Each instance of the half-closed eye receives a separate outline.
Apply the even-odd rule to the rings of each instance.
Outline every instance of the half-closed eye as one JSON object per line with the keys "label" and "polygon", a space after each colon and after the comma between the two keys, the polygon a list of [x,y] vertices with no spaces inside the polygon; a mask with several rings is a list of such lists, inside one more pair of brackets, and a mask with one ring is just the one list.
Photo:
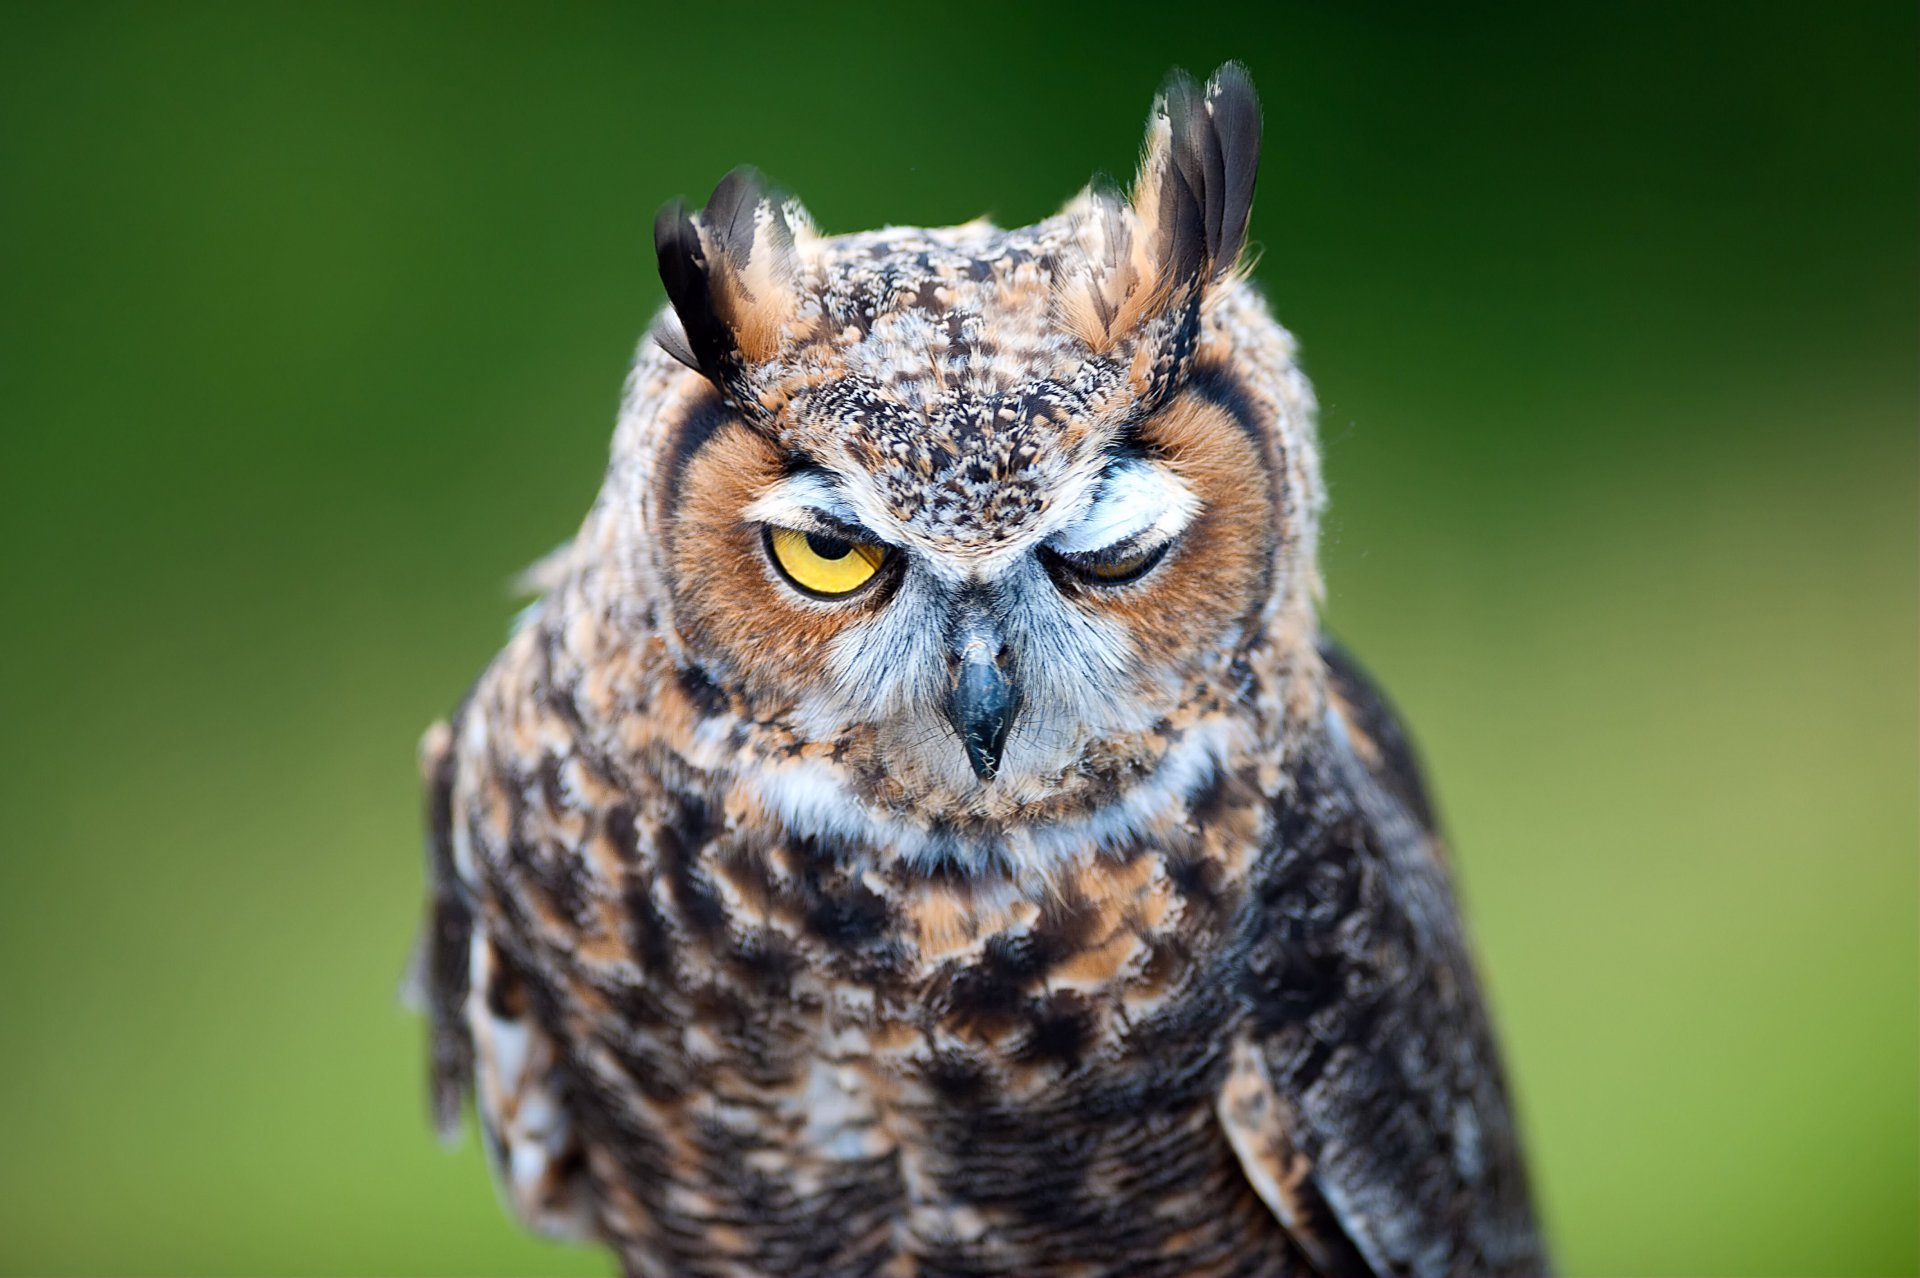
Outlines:
{"label": "half-closed eye", "polygon": [[1103,477],[1092,501],[1081,517],[1057,531],[1042,547],[1042,556],[1051,570],[1096,585],[1120,585],[1135,581],[1153,570],[1199,510],[1199,499],[1189,486],[1167,467],[1138,457],[1118,459]]}
{"label": "half-closed eye", "polygon": [[1075,553],[1046,548],[1042,556],[1057,576],[1063,572],[1094,586],[1120,586],[1136,581],[1154,569],[1165,557],[1172,541],[1160,541],[1143,547],[1134,542],[1092,553]]}

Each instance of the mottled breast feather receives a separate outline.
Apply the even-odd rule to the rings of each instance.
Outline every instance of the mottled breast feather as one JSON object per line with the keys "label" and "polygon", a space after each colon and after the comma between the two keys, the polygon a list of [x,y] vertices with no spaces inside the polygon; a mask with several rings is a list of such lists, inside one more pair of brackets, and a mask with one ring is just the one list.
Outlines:
{"label": "mottled breast feather", "polygon": [[[423,742],[430,892],[420,965],[436,1123],[451,1135],[471,1094],[505,1204],[535,1230],[605,1242],[631,1274],[1524,1274],[1546,1270],[1502,1073],[1455,907],[1430,803],[1403,732],[1355,663],[1322,640],[1315,610],[1321,485],[1312,396],[1286,333],[1240,270],[1259,138],[1252,86],[1230,65],[1204,87],[1176,78],[1154,111],[1140,175],[1127,195],[1090,191],[1034,227],[903,228],[829,238],[749,173],[729,177],[700,211],[670,205],[655,227],[668,309],[635,359],[602,492],[576,537],[532,575],[541,597],[453,715]],[[800,587],[770,549],[775,528],[830,557],[861,545],[872,579],[833,598]],[[986,678],[1014,708],[988,763],[963,736],[962,669]]]}

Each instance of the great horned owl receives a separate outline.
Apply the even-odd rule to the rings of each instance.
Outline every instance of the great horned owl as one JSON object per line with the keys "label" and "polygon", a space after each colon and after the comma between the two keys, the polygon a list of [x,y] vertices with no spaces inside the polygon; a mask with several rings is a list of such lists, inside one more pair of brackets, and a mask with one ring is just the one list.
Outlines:
{"label": "great horned owl", "polygon": [[504,1198],[536,1230],[605,1241],[630,1272],[652,1274],[1495,1274],[1545,1269],[1508,1101],[1423,786],[1388,708],[1316,623],[1316,527],[1323,503],[1311,394],[1293,347],[1240,268],[1255,180],[1260,116],[1245,71],[1228,64],[1203,88],[1176,76],[1156,104],[1131,193],[1089,190],[1036,226],[900,228],[828,238],[743,171],[724,179],[701,212],[669,206],[654,231],[668,302],[630,372],[604,486],[578,535],[538,573],[545,594],[451,719],[425,738],[431,892],[426,950],[436,1117],[450,1131],[471,1088]]}

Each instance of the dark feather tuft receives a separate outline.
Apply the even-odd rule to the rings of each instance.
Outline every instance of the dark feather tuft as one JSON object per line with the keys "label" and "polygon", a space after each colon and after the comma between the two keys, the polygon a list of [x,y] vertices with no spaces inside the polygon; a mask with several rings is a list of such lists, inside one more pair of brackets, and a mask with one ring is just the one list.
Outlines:
{"label": "dark feather tuft", "polygon": [[1227,62],[1216,72],[1208,94],[1214,135],[1219,146],[1223,164],[1222,178],[1218,186],[1221,233],[1212,253],[1217,269],[1226,269],[1239,259],[1245,245],[1255,190],[1261,142],[1261,122],[1258,98],[1246,68],[1238,62]]}
{"label": "dark feather tuft", "polygon": [[[656,220],[655,239],[661,276],[681,332],[663,324],[655,337],[664,350],[727,389],[745,366],[767,357],[768,332],[775,333],[794,302],[789,289],[795,238],[787,217],[754,169],[735,168],[716,186],[705,208],[694,214],[679,200],[665,207]],[[767,259],[756,263],[756,253]]]}
{"label": "dark feather tuft", "polygon": [[[659,271],[669,301],[685,334],[685,350],[703,373],[717,381],[722,375],[732,350],[732,336],[715,308],[709,264],[699,231],[684,201],[676,199],[660,210],[655,223],[655,244]],[[668,345],[670,353],[680,354]]]}
{"label": "dark feather tuft", "polygon": [[727,270],[734,272],[743,271],[752,257],[756,211],[768,198],[764,183],[756,170],[743,165],[732,170],[717,184],[700,216],[701,224],[711,238],[716,256],[722,259]]}
{"label": "dark feather tuft", "polygon": [[1161,96],[1170,128],[1169,148],[1160,192],[1162,207],[1159,224],[1167,238],[1166,270],[1173,280],[1197,279],[1203,269],[1206,241],[1205,176],[1204,171],[1207,134],[1204,101],[1191,78],[1182,71],[1173,72]]}
{"label": "dark feather tuft", "polygon": [[704,372],[690,345],[685,331],[676,313],[670,310],[657,321],[653,336],[655,343],[677,362],[697,373]]}
{"label": "dark feather tuft", "polygon": [[1244,67],[1231,61],[1220,68],[1203,93],[1187,75],[1177,71],[1169,80],[1162,97],[1170,131],[1166,178],[1161,192],[1163,225],[1170,234],[1168,264],[1175,278],[1191,278],[1202,271],[1209,280],[1234,268],[1246,240],[1260,148],[1260,123],[1257,97]]}

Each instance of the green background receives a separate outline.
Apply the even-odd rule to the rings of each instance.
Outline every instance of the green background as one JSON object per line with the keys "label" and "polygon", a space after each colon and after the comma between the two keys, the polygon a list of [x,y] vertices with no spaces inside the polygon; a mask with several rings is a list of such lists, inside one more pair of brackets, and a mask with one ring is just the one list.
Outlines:
{"label": "green background", "polygon": [[1253,230],[1263,283],[1317,381],[1334,503],[1326,546],[1330,618],[1401,702],[1433,770],[1524,1103],[1544,1205],[1566,1270],[1599,1274],[1913,1273],[1920,1266],[1916,950],[1916,406],[1920,404],[1920,21],[1912,5],[1485,7],[1201,4],[739,10],[726,5],[446,7],[399,3],[350,8],[10,5],[0,17],[0,802],[0,1270],[68,1273],[606,1273],[601,1257],[523,1239],[495,1205],[474,1143],[443,1153],[422,1122],[419,1027],[393,1000],[419,900],[413,743],[502,640],[511,574],[569,534],[597,485],[625,360],[660,297],[648,229],[656,206],[750,160],[805,197],[826,229],[1044,215],[1095,170],[1129,173],[1151,93],[1169,66],[1247,60],[1264,95],[1269,140]]}

